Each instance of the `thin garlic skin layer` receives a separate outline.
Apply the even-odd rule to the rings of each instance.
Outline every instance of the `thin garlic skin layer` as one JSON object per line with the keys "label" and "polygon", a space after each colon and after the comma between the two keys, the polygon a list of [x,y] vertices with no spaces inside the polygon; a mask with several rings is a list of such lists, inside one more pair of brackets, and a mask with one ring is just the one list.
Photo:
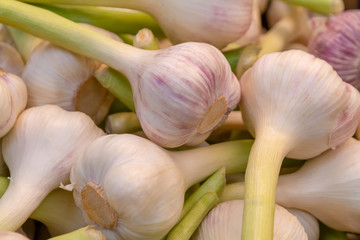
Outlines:
{"label": "thin garlic skin layer", "polygon": [[[241,239],[241,231],[242,217],[244,202],[243,200],[232,200],[230,201],[222,202],[213,208],[204,219],[198,229],[193,235],[192,240],[230,240]],[[279,205],[275,205],[274,232],[273,240],[307,240],[308,238],[306,233],[303,227],[296,217],[284,208]]]}
{"label": "thin garlic skin layer", "polygon": [[85,222],[90,225],[94,225],[102,231],[109,240],[129,239],[150,240],[161,239],[176,223],[180,216],[183,204],[185,188],[185,183],[180,171],[169,155],[161,148],[146,139],[139,142],[142,138],[127,134],[117,135],[102,136],[96,140],[88,147],[80,161],[75,164],[71,172],[71,182],[74,186],[73,192],[76,205],[82,210]]}
{"label": "thin garlic skin layer", "polygon": [[29,108],[21,113],[12,129],[2,140],[2,151],[4,160],[10,171],[10,182],[9,186],[4,194],[0,199],[0,230],[15,230],[20,227],[48,194],[53,190],[59,187],[61,183],[65,184],[69,182],[70,169],[79,158],[88,145],[97,138],[105,134],[86,114],[79,112],[69,112],[55,105],[44,105],[42,106]]}
{"label": "thin garlic skin layer", "polygon": [[13,126],[19,114],[25,109],[27,101],[27,89],[25,84],[21,78],[13,74],[4,72],[1,68],[0,71],[0,138],[4,136]]}
{"label": "thin garlic skin layer", "polygon": [[[239,82],[233,73],[226,59],[219,50],[210,45],[202,43],[184,43],[154,52],[150,52],[144,56],[148,60],[141,67],[142,72],[128,73],[142,78],[131,83],[134,94],[135,108],[143,130],[149,139],[164,147],[177,147],[185,144],[190,145],[196,145],[204,141],[212,131],[223,123],[231,111],[235,109],[240,99],[240,87]],[[129,77],[130,82],[133,77]]]}

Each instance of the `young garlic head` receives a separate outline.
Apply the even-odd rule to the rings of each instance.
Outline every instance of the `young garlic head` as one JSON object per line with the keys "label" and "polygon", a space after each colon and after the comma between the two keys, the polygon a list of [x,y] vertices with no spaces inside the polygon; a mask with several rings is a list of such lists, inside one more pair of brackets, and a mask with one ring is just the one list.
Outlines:
{"label": "young garlic head", "polygon": [[109,135],[98,138],[88,148],[81,159],[73,167],[71,173],[71,182],[74,186],[73,192],[76,205],[83,211],[84,219],[87,224],[96,226],[110,239],[161,239],[175,224],[180,216],[184,200],[185,186],[183,178],[179,170],[168,154],[160,147],[145,139],[127,134],[120,135]]}
{"label": "young garlic head", "polygon": [[333,67],[344,81],[352,85],[360,91],[360,24],[359,26],[360,18],[360,9],[351,9],[337,15],[331,16],[321,21],[317,18],[314,19],[316,25],[316,30],[313,35],[308,44],[310,52],[316,56],[323,59],[333,66]]}
{"label": "young garlic head", "polygon": [[41,202],[49,192],[57,188],[60,184],[69,182],[70,169],[80,156],[88,145],[95,139],[105,134],[88,116],[80,112],[69,112],[55,105],[44,105],[42,106],[29,108],[22,112],[11,131],[2,139],[2,151],[4,159],[10,171],[10,184],[5,193],[0,200],[0,230],[14,230],[20,227]]}
{"label": "young garlic head", "polygon": [[240,100],[240,87],[239,82],[233,73],[226,59],[219,50],[208,44],[192,42],[194,43],[184,43],[156,51],[146,52],[142,55],[141,68],[137,71],[129,69],[128,77],[132,87],[136,112],[143,130],[149,139],[164,147],[177,147],[185,144],[190,145],[196,145],[204,141],[214,129],[221,125],[228,115],[237,105]]}
{"label": "young garlic head", "polygon": [[277,189],[276,198],[276,202],[285,207],[291,207],[305,210],[310,213],[326,225],[337,230],[358,233],[360,233],[360,222],[359,218],[360,212],[360,181],[359,177],[360,165],[359,159],[360,149],[360,142],[353,138],[351,138],[334,150],[328,150],[317,157],[309,160],[296,172],[289,174],[280,176]]}
{"label": "young garlic head", "polygon": [[[100,62],[66,50],[58,46],[47,41],[42,41],[32,52],[26,65],[22,76],[28,88],[28,107],[39,106],[47,104],[52,104],[57,105],[69,111],[80,111],[85,113],[91,117],[97,125],[101,123],[106,116],[113,100],[114,96],[101,86],[97,79],[93,76],[95,71],[100,67]],[[119,39],[103,29],[99,29],[89,25],[85,26],[112,38]]]}
{"label": "young garlic head", "polygon": [[[242,217],[244,204],[244,200],[232,200],[230,201],[222,202],[213,208],[204,219],[196,232],[191,239],[194,240],[226,240],[241,239],[241,233]],[[284,208],[279,205],[275,205],[274,232],[273,240],[307,240],[308,238],[303,226],[301,224],[296,217]]]}
{"label": "young garlic head", "polygon": [[330,148],[334,148],[345,141],[353,135],[359,122],[360,112],[360,95],[356,89],[342,80],[328,63],[301,50],[289,50],[284,52],[265,55],[255,63],[253,67],[246,72],[241,79],[242,93],[242,98],[240,105],[244,120],[250,132],[255,136],[262,133],[271,126],[271,130],[290,137],[288,143],[292,146],[289,150],[287,156],[291,158],[306,159],[316,156]]}
{"label": "young garlic head", "polygon": [[26,86],[22,79],[14,74],[8,73],[4,71],[0,67],[0,138],[4,136],[13,126],[18,116],[25,108],[27,101],[27,91]]}

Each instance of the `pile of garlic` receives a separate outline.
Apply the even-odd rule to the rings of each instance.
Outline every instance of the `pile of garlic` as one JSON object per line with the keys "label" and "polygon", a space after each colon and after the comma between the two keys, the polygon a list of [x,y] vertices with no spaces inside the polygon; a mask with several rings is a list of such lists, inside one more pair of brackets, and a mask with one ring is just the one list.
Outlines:
{"label": "pile of garlic", "polygon": [[[174,1],[120,1],[78,0],[75,7],[72,0],[0,0],[0,239],[170,240],[174,239],[279,240],[285,239],[310,240],[324,239],[333,234],[344,238],[360,236],[360,179],[357,174],[360,167],[360,94],[359,90],[360,72],[360,10],[347,8],[349,3],[344,0],[325,0],[317,2],[302,0],[284,0]],[[123,22],[115,23],[115,19],[130,22],[128,29]]]}

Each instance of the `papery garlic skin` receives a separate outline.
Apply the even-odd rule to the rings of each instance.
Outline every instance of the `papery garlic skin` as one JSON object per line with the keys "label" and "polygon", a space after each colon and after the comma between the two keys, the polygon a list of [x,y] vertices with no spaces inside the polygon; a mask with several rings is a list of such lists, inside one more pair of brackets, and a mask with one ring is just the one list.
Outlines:
{"label": "papery garlic skin", "polygon": [[239,82],[233,73],[226,59],[219,50],[210,45],[201,43],[184,43],[172,47],[149,53],[148,60],[142,66],[142,71],[128,74],[136,74],[135,78],[142,77],[137,81],[132,81],[129,76],[134,94],[135,109],[145,134],[154,142],[165,147],[175,147],[183,145],[196,145],[204,141],[214,129],[221,125],[228,115],[237,105],[240,100],[240,87]]}
{"label": "papery garlic skin", "polygon": [[[98,138],[88,147],[80,161],[76,163],[71,172],[71,183],[75,186],[73,191],[75,202],[82,211],[87,224],[93,224],[105,234],[108,239],[161,239],[173,227],[180,216],[183,204],[185,188],[184,180],[178,168],[165,151],[148,140],[127,134],[120,135],[108,135]],[[134,190],[134,186],[139,188]],[[144,154],[147,158],[143,158]]]}
{"label": "papery garlic skin", "polygon": [[[47,104],[52,104],[57,105],[69,111],[80,111],[85,113],[91,117],[97,124],[101,123],[107,114],[114,97],[111,93],[101,86],[97,79],[93,76],[95,71],[100,67],[100,62],[69,51],[47,41],[43,41],[33,51],[25,67],[22,77],[27,85],[29,97],[28,102],[28,107],[39,106]],[[86,24],[81,24],[115,40],[120,40],[117,36],[105,30]]]}
{"label": "papery garlic skin", "polygon": [[0,138],[4,136],[13,126],[18,116],[25,108],[27,101],[27,90],[25,84],[21,78],[11,73],[7,73],[0,69]]}
{"label": "papery garlic skin", "polygon": [[267,54],[258,60],[241,78],[242,99],[240,103],[240,109],[243,115],[244,121],[250,132],[255,136],[269,125],[272,130],[292,138],[287,142],[293,146],[288,152],[287,157],[301,159],[306,159],[316,156],[330,148],[334,148],[348,139],[353,135],[358,125],[360,114],[360,94],[353,86],[344,82],[337,74],[328,63],[301,50],[289,50],[284,52]]}
{"label": "papery garlic skin", "polygon": [[9,44],[2,42],[0,42],[0,50],[1,54],[0,61],[0,68],[4,70],[6,72],[14,74],[18,76],[21,76],[24,68],[24,63],[19,53],[14,47]]}
{"label": "papery garlic skin", "polygon": [[276,202],[285,207],[302,209],[310,213],[326,225],[337,230],[360,233],[360,223],[359,219],[360,211],[360,185],[359,176],[360,166],[359,162],[360,146],[360,142],[355,139],[351,138],[334,150],[329,150],[317,157],[309,160],[297,171],[291,174],[283,175],[279,178],[276,197]]}
{"label": "papery garlic skin", "polygon": [[11,130],[2,140],[2,150],[4,159],[10,171],[10,184],[4,195],[0,199],[0,230],[14,230],[20,227],[41,202],[49,192],[57,188],[60,184],[69,182],[70,169],[90,143],[99,137],[105,134],[88,116],[80,112],[70,112],[54,105],[43,105],[43,106],[28,108],[19,116],[14,126]]}
{"label": "papery garlic skin", "polygon": [[332,65],[342,79],[353,86],[360,91],[360,13],[360,9],[351,9],[337,15],[328,17],[320,26],[318,25],[312,37],[309,42],[309,51],[316,56],[325,60]]}
{"label": "papery garlic skin", "polygon": [[287,210],[296,217],[304,228],[309,240],[318,240],[320,235],[320,228],[318,220],[313,216],[309,213],[305,211],[294,208],[288,208]]}
{"label": "papery garlic skin", "polygon": [[15,232],[10,232],[10,231],[8,232],[0,231],[0,239],[3,240],[30,240],[30,239],[23,235],[19,233]]}
{"label": "papery garlic skin", "polygon": [[[230,201],[222,202],[213,208],[204,219],[196,232],[191,239],[194,240],[229,240],[240,239],[242,230],[240,226],[242,225],[242,217],[244,202],[243,200],[232,200]],[[279,205],[275,205],[274,232],[273,240],[303,240],[307,240],[308,238],[303,227],[296,217],[284,208]]]}

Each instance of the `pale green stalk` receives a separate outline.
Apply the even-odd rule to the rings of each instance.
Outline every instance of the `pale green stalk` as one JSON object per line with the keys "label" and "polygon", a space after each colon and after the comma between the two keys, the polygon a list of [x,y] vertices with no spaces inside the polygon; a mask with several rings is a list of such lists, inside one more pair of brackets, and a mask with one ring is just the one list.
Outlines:
{"label": "pale green stalk", "polygon": [[216,193],[212,192],[209,192],[204,194],[196,204],[191,209],[186,215],[169,233],[166,239],[169,240],[189,240],[192,235],[200,224],[209,211],[220,201]]}
{"label": "pale green stalk", "polygon": [[141,130],[141,126],[139,120],[137,116],[134,112],[120,112],[112,114],[111,114],[107,116],[106,125],[105,124],[105,129],[107,133],[114,134],[129,133]]}
{"label": "pale green stalk", "polygon": [[144,28],[140,30],[139,30],[137,34],[135,36],[133,41],[133,45],[138,48],[150,50],[156,50],[160,49],[159,43],[158,42],[153,33],[150,29]]}
{"label": "pale green stalk", "polygon": [[344,4],[343,0],[283,0],[283,1],[291,4],[296,5],[302,6],[311,10],[317,12],[325,14],[337,14],[343,11],[344,9]]}

